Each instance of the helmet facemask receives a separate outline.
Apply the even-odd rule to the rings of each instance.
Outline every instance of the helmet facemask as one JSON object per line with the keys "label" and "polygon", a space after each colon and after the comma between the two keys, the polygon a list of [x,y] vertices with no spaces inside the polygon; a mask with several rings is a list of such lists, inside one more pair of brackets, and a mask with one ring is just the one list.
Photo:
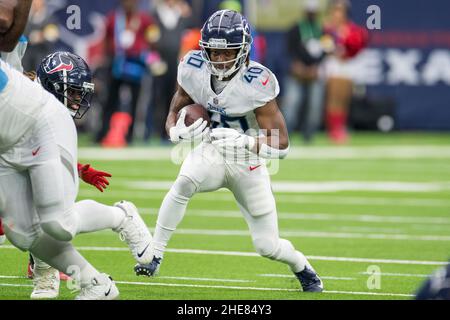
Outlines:
{"label": "helmet facemask", "polygon": [[[235,43],[227,43],[225,39],[218,39],[212,38],[207,42],[200,40],[199,44],[202,50],[202,57],[206,64],[209,72],[220,80],[231,76],[244,65],[248,57],[250,50],[251,46],[251,42]],[[227,49],[234,50],[232,49],[238,50],[235,58],[227,61],[215,62],[211,60],[210,55],[210,49],[216,49],[223,50]],[[216,67],[219,65],[226,65],[232,63],[234,64],[229,68],[224,68],[222,69]]]}
{"label": "helmet facemask", "polygon": [[95,87],[93,83],[87,82],[83,82],[82,86],[71,84],[67,81],[67,73],[64,69],[63,74],[65,75],[63,76],[64,82],[53,83],[57,97],[68,109],[70,113],[74,119],[81,119],[90,107]]}

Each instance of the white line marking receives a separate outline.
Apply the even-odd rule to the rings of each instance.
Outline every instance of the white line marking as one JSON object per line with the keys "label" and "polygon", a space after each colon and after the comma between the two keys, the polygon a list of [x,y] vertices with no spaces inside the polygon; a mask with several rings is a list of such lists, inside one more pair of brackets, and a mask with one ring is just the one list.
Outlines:
{"label": "white line marking", "polygon": [[[320,278],[326,280],[356,280],[356,278],[348,277],[344,277],[326,276],[320,275]],[[294,278],[295,280],[295,276],[291,274],[292,275],[282,274],[259,274],[259,276],[264,277],[273,277],[278,278],[276,277],[283,278]]]}
{"label": "white line marking", "polygon": [[0,275],[0,278],[9,279],[28,279],[27,277],[23,276],[10,276]]}
{"label": "white line marking", "polygon": [[[415,207],[419,206],[430,207],[450,207],[450,201],[443,199],[428,199],[406,198],[357,197],[339,196],[306,196],[296,193],[292,194],[275,194],[275,200],[290,203],[326,204],[340,205],[383,206],[410,206]],[[102,198],[115,198],[152,199],[157,199],[160,203],[168,189],[159,191],[138,191],[122,190],[118,191],[114,190],[110,190],[106,193],[101,195]],[[222,201],[235,203],[235,200],[230,192],[224,189],[220,189],[214,193],[214,196],[199,194],[195,196],[197,200],[212,202]],[[99,198],[98,191],[90,189],[80,189],[78,195],[82,197],[91,198]]]}
{"label": "white line marking", "polygon": [[225,282],[235,282],[242,283],[255,282],[254,280],[250,280],[232,279],[228,279],[208,278],[204,278],[188,277],[184,277],[166,276],[158,276],[159,279],[166,279],[183,280],[187,280],[206,281]]}
{"label": "white line marking", "polygon": [[[445,226],[440,226],[443,224],[450,224],[450,219],[443,217],[435,217],[429,216],[425,217],[405,216],[374,215],[366,214],[343,214],[321,213],[311,213],[279,212],[277,216],[281,219],[290,220],[308,220],[331,221],[355,221],[373,223],[387,223],[404,224],[408,223],[415,224],[438,224],[440,228],[449,228]],[[188,209],[186,213],[190,216],[212,217],[231,218],[237,218],[242,219],[243,217],[241,211],[205,209]],[[152,207],[137,207],[141,215],[157,215],[160,208]],[[429,226],[422,228],[425,229],[429,228]]]}
{"label": "white line marking", "polygon": [[[115,281],[116,284],[134,285],[147,286],[155,286],[178,287],[203,288],[214,289],[227,289],[238,290],[261,291],[273,291],[302,292],[298,289],[279,288],[257,287],[245,287],[235,286],[213,285],[182,284],[165,283],[151,282],[141,282],[119,281]],[[343,291],[332,291],[326,290],[321,293],[330,294],[338,294],[361,295],[390,296],[407,297],[412,297],[415,295],[409,294],[392,293],[372,292],[365,292]],[[12,284],[0,283],[0,286],[15,287],[33,287],[33,285],[17,284]]]}
{"label": "white line marking", "polygon": [[[443,145],[397,145],[393,146],[370,146],[348,147],[323,146],[297,147],[291,147],[287,160],[304,159],[324,159],[328,160],[335,159],[434,159],[446,159],[450,158],[450,147]],[[176,150],[172,147],[152,147],[116,149],[90,148],[79,148],[78,153],[80,159],[99,160],[170,160],[174,155],[177,162],[183,159],[183,155],[186,156],[189,151],[189,145],[178,145]]]}
{"label": "white line marking", "polygon": [[415,277],[424,278],[429,276],[431,275],[423,274],[413,274],[395,273],[375,273],[361,272],[358,274],[369,275],[374,275],[387,276],[391,276],[408,277]]}
{"label": "white line marking", "polygon": [[[158,286],[181,287],[201,288],[218,289],[227,289],[240,290],[263,291],[279,291],[296,292],[300,292],[300,289],[277,288],[259,287],[248,287],[234,286],[212,285],[183,284],[162,283],[154,282],[140,282],[120,281],[116,281],[117,284],[139,285],[146,286]],[[343,291],[331,291],[325,290],[321,293],[336,294],[364,295],[387,296],[412,297],[415,295],[409,294],[392,293],[372,292],[365,292]]]}
{"label": "white line marking", "polygon": [[[298,237],[321,238],[353,239],[369,239],[378,240],[419,241],[450,241],[450,236],[420,235],[397,234],[365,233],[353,233],[333,232],[311,231],[288,231],[280,230],[280,235],[287,237]],[[202,229],[177,229],[176,233],[180,234],[195,235],[222,236],[250,236],[249,230],[234,230],[212,229],[208,230]]]}
{"label": "white line marking", "polygon": [[11,287],[33,287],[33,285],[19,284],[14,284],[0,283],[0,286]]}
{"label": "white line marking", "polygon": [[[400,191],[409,192],[428,192],[445,191],[450,190],[450,182],[409,182],[387,181],[329,181],[309,182],[275,181],[271,183],[274,192],[294,193],[298,193],[313,192],[311,193],[326,192],[353,191],[371,191],[396,192]],[[146,190],[169,190],[174,181],[147,181],[122,181],[121,185],[129,189]]]}
{"label": "white line marking", "polygon": [[357,292],[349,291],[351,292],[345,291],[336,291],[326,290],[322,293],[337,294],[342,294],[361,295],[365,295],[384,296],[388,296],[407,297],[414,297],[414,295],[412,294],[406,294],[390,293],[370,292]]}
{"label": "white line marking", "polygon": [[[399,264],[416,265],[433,265],[438,266],[449,264],[445,261],[428,261],[406,260],[385,259],[371,258],[336,257],[324,256],[305,256],[311,260],[335,261],[338,262],[351,262],[374,263]],[[257,253],[251,252],[227,251],[211,250],[189,249],[167,249],[166,252],[176,253],[191,254],[221,255],[232,256],[260,257]],[[130,249],[117,247],[105,247],[77,246],[76,248],[81,251],[113,251],[128,252]],[[2,245],[0,249],[17,249],[13,246],[9,245]]]}

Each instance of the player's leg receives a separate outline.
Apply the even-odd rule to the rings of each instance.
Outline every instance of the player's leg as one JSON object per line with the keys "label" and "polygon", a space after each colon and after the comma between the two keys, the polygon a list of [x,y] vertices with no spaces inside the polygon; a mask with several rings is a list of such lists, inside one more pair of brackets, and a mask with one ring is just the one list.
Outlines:
{"label": "player's leg", "polygon": [[341,77],[330,77],[327,82],[326,120],[326,123],[329,137],[333,142],[340,143],[345,143],[348,138],[346,125],[347,125],[348,112],[352,91],[352,80]]}
{"label": "player's leg", "polygon": [[[31,195],[30,182],[28,175],[24,172],[17,172],[6,175],[0,176],[0,192],[2,196],[5,213],[4,215],[8,225],[4,228],[10,231],[11,242],[16,246],[23,250],[27,250],[42,232],[40,228],[36,212],[33,206]],[[37,259],[33,263],[33,271],[34,275],[33,279],[34,287],[30,297],[33,299],[45,299],[56,298],[59,294],[59,284],[58,271],[42,261]]]}
{"label": "player's leg", "polygon": [[[78,261],[76,265],[80,268],[82,277],[92,280],[94,277],[91,273],[96,270],[83,258],[77,253],[69,243],[63,243],[71,240],[78,231],[80,218],[75,209],[74,202],[77,192],[78,180],[75,162],[76,156],[76,131],[69,114],[61,106],[57,105],[40,120],[32,133],[34,138],[25,143],[23,162],[29,166],[29,173],[32,192],[32,197],[39,219],[40,227],[55,241],[54,245],[46,236],[29,250],[36,257],[46,262],[53,267],[66,273],[68,267]],[[89,288],[87,292],[97,289],[92,283],[82,280],[82,287]],[[26,150],[36,150],[30,159],[27,158]],[[55,254],[59,249],[58,260],[54,260]],[[53,248],[53,252],[45,249],[47,246]],[[48,108],[53,108],[52,104]]]}
{"label": "player's leg", "polygon": [[[247,166],[248,173],[243,172],[239,178],[230,181],[229,188],[233,193],[249,227],[255,249],[261,256],[287,264],[300,281],[304,291],[321,291],[323,286],[321,281],[314,270],[305,257],[300,251],[296,250],[290,241],[279,237],[278,222],[275,200],[271,189],[270,180],[266,167],[263,165],[251,173]],[[242,166],[242,171],[246,168]]]}
{"label": "player's leg", "polygon": [[127,243],[133,256],[138,263],[146,264],[151,262],[153,256],[150,247],[152,240],[152,236],[145,223],[139,214],[137,208],[133,203],[126,201],[117,202],[114,206],[108,206],[92,200],[85,200],[75,203],[74,211],[77,216],[78,225],[76,234],[81,233],[93,232],[106,229],[111,229],[120,234],[120,238]]}
{"label": "player's leg", "polygon": [[79,281],[79,285],[81,289],[81,293],[77,297],[77,299],[101,300],[109,300],[117,298],[119,293],[114,283],[110,277],[97,271],[72,245],[70,242],[56,240],[48,235],[43,233],[34,243],[30,250],[34,256],[46,262],[56,269],[61,270],[66,270],[65,273],[69,275],[73,279]]}
{"label": "player's leg", "polygon": [[[55,269],[60,270],[70,270],[76,266],[76,270],[80,270],[79,275],[81,287],[90,292],[95,289],[99,290],[99,286],[93,286],[92,279],[99,276],[99,272],[94,269],[71,245],[69,242],[63,242],[55,240],[44,233],[40,227],[40,221],[33,204],[32,197],[31,182],[27,172],[23,171],[0,176],[0,211],[4,226],[5,233],[12,244],[23,251],[29,251],[36,257],[46,262]],[[53,283],[48,283],[46,290],[57,294],[59,283],[55,277]],[[45,270],[39,273],[38,278],[42,275],[48,280],[52,280]],[[38,296],[37,292],[35,298],[50,298],[42,292]],[[98,298],[104,299],[104,295],[102,296],[98,295]]]}
{"label": "player's leg", "polygon": [[189,201],[195,193],[213,191],[218,189],[224,186],[225,178],[225,167],[222,159],[212,145],[202,143],[190,153],[184,161],[177,178],[169,191],[166,195],[162,203],[159,211],[153,239],[153,250],[154,258],[149,267],[142,266],[137,266],[135,269],[138,275],[144,275],[151,276],[157,273],[167,245],[171,237],[184,216]]}
{"label": "player's leg", "polygon": [[307,110],[308,110],[305,121],[304,132],[304,136],[306,141],[311,141],[319,128],[323,117],[324,104],[325,90],[325,86],[322,80],[318,79],[310,83],[309,88],[309,92],[307,104]]}
{"label": "player's leg", "polygon": [[[56,239],[62,241],[69,241],[78,233],[91,232],[106,229],[123,229],[122,225],[127,220],[133,220],[135,226],[140,219],[142,232],[146,232],[147,244],[150,240],[151,236],[143,222],[133,208],[127,208],[128,205],[117,204],[114,208],[91,201],[83,201],[75,205],[75,201],[78,190],[78,180],[76,160],[77,156],[77,134],[73,121],[65,109],[58,105],[49,105],[44,118],[40,120],[37,127],[33,132],[34,141],[22,149],[27,150],[23,156],[24,162],[30,166],[30,175],[33,187],[33,197],[44,231]],[[32,155],[29,150],[38,150],[37,154]],[[131,219],[132,215],[138,218]],[[144,261],[148,262],[151,257]]]}

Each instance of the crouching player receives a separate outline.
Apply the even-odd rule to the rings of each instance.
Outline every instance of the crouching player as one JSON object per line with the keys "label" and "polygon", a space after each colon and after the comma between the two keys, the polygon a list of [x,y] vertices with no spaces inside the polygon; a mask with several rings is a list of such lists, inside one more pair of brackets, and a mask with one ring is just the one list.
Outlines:
{"label": "crouching player", "polygon": [[[40,268],[41,262],[36,264],[34,272],[36,289],[41,282],[53,281],[53,293],[34,291],[32,298],[48,298],[57,296],[59,285],[58,269],[67,273],[69,267],[78,267],[81,292],[76,298],[82,300],[108,300],[117,298],[119,294],[114,282],[108,275],[100,273],[81,256],[73,247],[70,242],[76,234],[108,229],[119,232],[128,245],[137,262],[151,260],[151,256],[147,249],[151,241],[151,235],[132,202],[120,201],[113,206],[107,206],[91,200],[86,200],[75,203],[78,189],[77,142],[76,130],[74,124],[69,122],[70,117],[80,117],[88,110],[93,90],[92,77],[88,66],[80,57],[66,52],[57,52],[46,57],[38,68],[38,80],[44,88],[54,95],[44,94],[45,90],[33,84],[4,62],[0,60],[0,75],[5,79],[4,86],[0,90],[0,102],[5,102],[0,108],[6,117],[1,120],[4,129],[0,129],[0,148],[3,147],[0,153],[0,215],[5,233],[12,244],[21,249],[31,252],[36,260],[42,260],[53,267]],[[8,117],[14,121],[27,100],[36,101],[34,109],[27,110],[31,116],[22,115],[26,121],[16,128],[23,128],[23,132],[17,132],[18,138],[11,137],[11,124],[3,122]],[[23,96],[18,96],[19,90]]]}

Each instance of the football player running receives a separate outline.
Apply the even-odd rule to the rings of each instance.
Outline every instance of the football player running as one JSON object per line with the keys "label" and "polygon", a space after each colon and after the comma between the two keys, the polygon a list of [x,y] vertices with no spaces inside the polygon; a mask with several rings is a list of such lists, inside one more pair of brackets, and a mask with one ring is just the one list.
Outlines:
{"label": "football player running", "polygon": [[[198,146],[192,150],[184,161],[177,178],[161,205],[153,239],[153,261],[147,265],[136,265],[135,270],[138,275],[153,276],[157,274],[168,242],[184,215],[188,202],[196,192],[211,192],[224,187],[232,192],[248,225],[255,249],[261,256],[287,264],[298,279],[304,292],[322,292],[323,286],[322,281],[302,253],[296,250],[290,241],[279,238],[276,205],[272,192],[266,159],[283,159],[289,152],[289,139],[284,119],[275,100],[279,92],[279,86],[276,77],[270,70],[248,58],[252,40],[247,20],[239,13],[229,10],[222,10],[214,13],[205,23],[201,32],[200,51],[191,51],[181,61],[178,68],[178,86],[171,103],[166,128],[172,142],[203,140]],[[211,114],[212,130],[206,129],[207,123],[201,119],[186,127],[184,121],[186,114],[182,107],[196,102],[206,107]],[[181,109],[181,115],[177,121],[177,114]]]}
{"label": "football player running", "polygon": [[[76,298],[83,300],[89,299],[108,300],[117,298],[119,293],[114,281],[107,275],[96,270],[85,258],[80,255],[70,242],[76,234],[109,228],[121,227],[124,211],[132,225],[136,225],[137,212],[130,203],[122,202],[115,207],[108,207],[88,201],[82,206],[74,204],[78,187],[77,162],[77,143],[76,128],[69,112],[56,97],[48,92],[39,84],[30,80],[3,60],[3,53],[0,62],[0,216],[5,233],[9,241],[19,249],[29,252],[58,270],[73,270],[80,281],[81,291]],[[0,0],[0,51],[13,52],[25,27],[30,7],[31,1]],[[141,233],[145,233],[144,229],[131,228],[129,234],[135,241],[129,240],[133,248],[142,238]],[[62,69],[78,68],[79,62],[73,62],[61,65]],[[63,84],[62,88],[66,98],[71,84]],[[82,96],[79,88],[74,88]]]}

